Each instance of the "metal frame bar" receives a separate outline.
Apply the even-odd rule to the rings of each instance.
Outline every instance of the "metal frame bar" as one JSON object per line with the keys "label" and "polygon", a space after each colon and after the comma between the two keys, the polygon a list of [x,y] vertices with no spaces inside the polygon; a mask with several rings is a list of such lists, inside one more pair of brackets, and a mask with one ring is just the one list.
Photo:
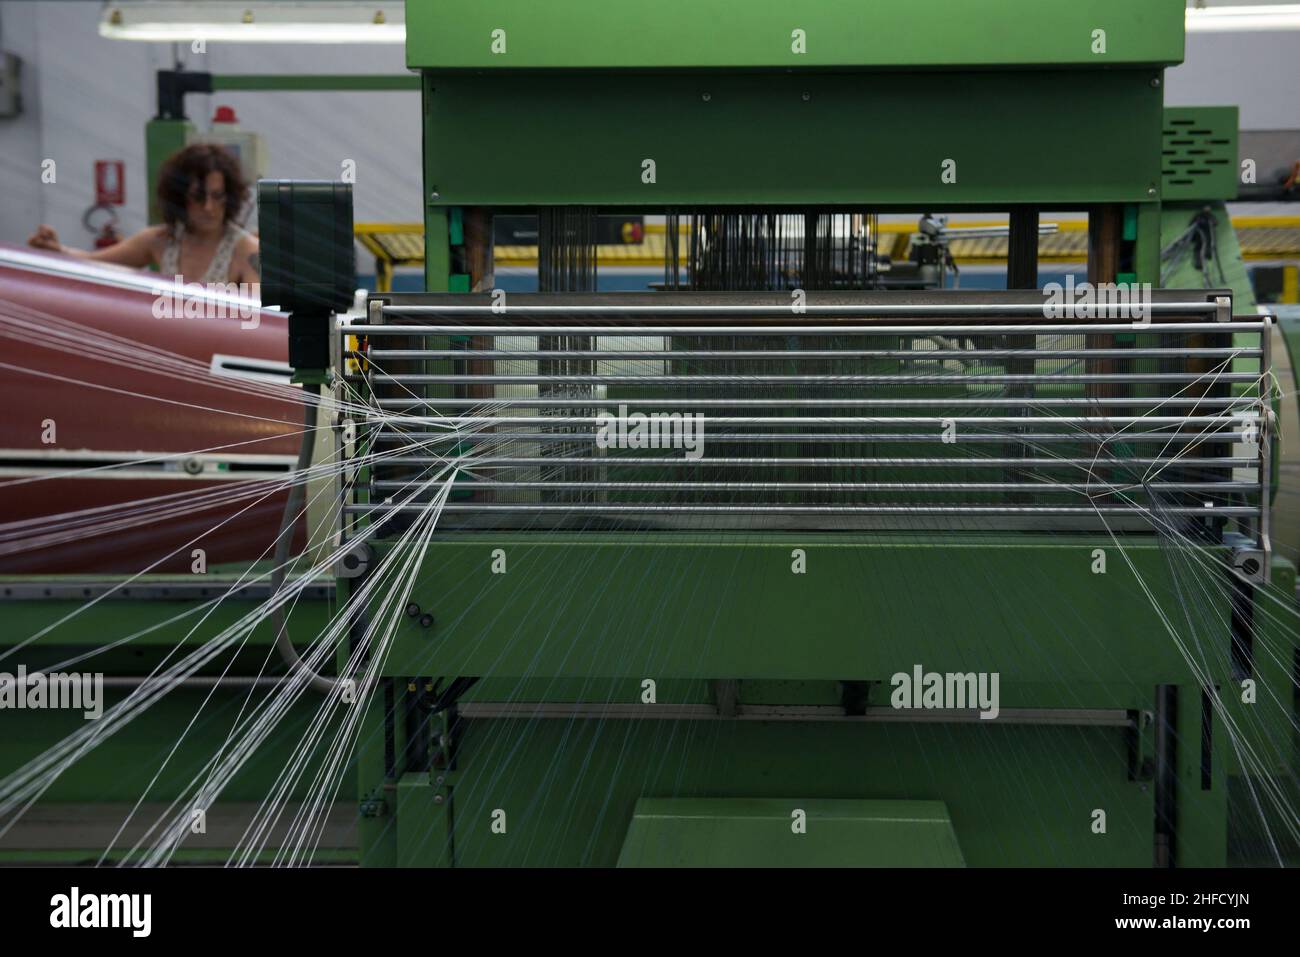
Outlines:
{"label": "metal frame bar", "polygon": [[[459,705],[458,716],[467,720],[508,719],[671,720],[836,721],[883,723],[964,723],[981,721],[979,709],[945,709],[900,711],[891,707],[869,706],[861,714],[848,714],[840,707],[825,705],[774,705],[740,704],[734,714],[724,714],[710,704],[676,704],[648,705],[613,702],[596,703],[534,702],[474,702]],[[1118,709],[1001,708],[996,723],[1088,727],[1135,728],[1137,720],[1130,711]]]}
{"label": "metal frame bar", "polygon": [[[514,296],[504,309],[479,295],[389,297],[372,305],[368,321],[339,326],[365,341],[366,374],[347,378],[390,390],[362,420],[371,423],[376,445],[397,441],[425,446],[392,464],[433,464],[478,448],[484,459],[465,462],[456,497],[443,507],[449,513],[587,516],[790,516],[1022,516],[1096,519],[1103,516],[1256,518],[1262,531],[1268,476],[1250,482],[1229,471],[1256,462],[1240,455],[1186,459],[1156,450],[1138,456],[1131,447],[1156,443],[1188,449],[1240,440],[1265,416],[1251,395],[1194,396],[1183,387],[1202,382],[1243,386],[1260,381],[1259,374],[1230,371],[1233,359],[1257,359],[1268,368],[1267,346],[1143,344],[1137,336],[1268,334],[1268,321],[1232,321],[1221,292],[1158,292],[1141,321],[1127,322],[1124,303],[1100,303],[1093,321],[1049,321],[1039,292],[954,294],[832,293],[795,311],[780,294]],[[964,442],[1058,445],[1092,443],[1099,455],[1058,460],[1036,456],[948,460],[923,455],[832,457],[740,455],[675,460],[661,455],[591,455],[578,449],[595,443],[608,417],[595,412],[614,407],[716,409],[725,413],[707,418],[710,443],[790,446],[807,443],[936,443],[945,426],[962,426]],[[644,468],[798,467],[995,467],[1009,469],[1004,481],[902,481],[897,475],[861,476],[862,481],[774,473],[767,482],[719,472],[717,481],[686,473],[680,481],[626,473],[623,481],[595,472],[574,476],[568,468]],[[843,373],[669,373],[685,361],[774,362],[797,360],[1060,360],[1067,371],[1020,369]],[[1164,384],[1173,395],[1013,395],[757,397],[747,390],[779,387],[1039,386]],[[371,348],[387,335],[503,338],[577,335],[597,344],[551,351],[531,344],[496,351],[470,340],[467,349]],[[781,336],[784,350],[619,347],[610,340],[644,337]],[[843,337],[978,337],[969,351],[938,342],[939,349],[799,347],[798,336]],[[593,366],[571,375],[521,370],[490,375],[493,360],[598,362],[643,359],[652,362],[653,374],[600,373]],[[430,395],[420,387],[549,386],[586,388],[591,395]],[[826,493],[843,504],[669,499],[709,493]],[[380,503],[385,495],[410,483],[380,476],[365,487],[371,504],[349,506],[349,514],[420,510],[423,506]],[[469,360],[465,373],[388,373],[376,361],[410,362]],[[1124,465],[1152,468],[1174,465],[1205,469],[1152,482],[1128,481],[1107,471]],[[1114,371],[1118,360],[1197,360],[1210,371]],[[1023,470],[1042,468],[1047,478],[1069,467],[1087,471],[1087,481],[1036,481]],[[610,396],[597,386],[656,387],[660,395]],[[915,492],[913,502],[859,500],[841,495]],[[1012,492],[1009,500],[945,502],[941,496]],[[516,441],[561,452],[556,457],[492,446]],[[693,399],[678,392],[720,386],[738,394]],[[1073,335],[1105,348],[1078,347],[1034,337]],[[833,414],[763,415],[763,408],[825,410]],[[1108,369],[1071,371],[1070,362],[1107,360]],[[609,501],[605,495],[640,491],[653,501]],[[558,494],[533,501],[500,500],[511,492]],[[871,415],[872,410],[936,410],[932,415]],[[1137,495],[1180,495],[1165,504],[1136,502]],[[1061,494],[1086,496],[1080,505],[1048,504]],[[1001,347],[979,336],[1017,336]],[[1115,334],[1127,334],[1134,348],[1115,346]],[[410,386],[410,397],[392,396],[392,385]],[[542,473],[511,473],[522,466]]]}

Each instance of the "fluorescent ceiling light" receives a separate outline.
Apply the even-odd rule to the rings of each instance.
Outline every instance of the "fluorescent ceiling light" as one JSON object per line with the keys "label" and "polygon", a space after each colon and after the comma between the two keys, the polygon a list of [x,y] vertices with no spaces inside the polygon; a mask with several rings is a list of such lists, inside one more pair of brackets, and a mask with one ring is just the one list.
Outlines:
{"label": "fluorescent ceiling light", "polygon": [[158,42],[194,42],[349,43],[405,43],[405,4],[388,0],[367,3],[348,0],[304,0],[300,2],[229,2],[225,0],[192,0],[188,3],[163,0],[109,0],[104,5],[98,32],[106,38]]}
{"label": "fluorescent ceiling light", "polygon": [[1260,4],[1188,8],[1186,12],[1186,32],[1226,32],[1300,29],[1300,3],[1280,3],[1276,4]]}

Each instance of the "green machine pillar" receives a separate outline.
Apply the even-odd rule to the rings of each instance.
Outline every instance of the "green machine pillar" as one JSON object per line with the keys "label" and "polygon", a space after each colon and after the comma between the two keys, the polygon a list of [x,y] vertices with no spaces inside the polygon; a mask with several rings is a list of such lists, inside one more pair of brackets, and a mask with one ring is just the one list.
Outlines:
{"label": "green machine pillar", "polygon": [[156,193],[156,186],[162,164],[171,155],[184,147],[196,128],[188,119],[166,119],[154,118],[147,123],[145,136],[148,195],[148,222],[152,224],[162,222],[162,213]]}

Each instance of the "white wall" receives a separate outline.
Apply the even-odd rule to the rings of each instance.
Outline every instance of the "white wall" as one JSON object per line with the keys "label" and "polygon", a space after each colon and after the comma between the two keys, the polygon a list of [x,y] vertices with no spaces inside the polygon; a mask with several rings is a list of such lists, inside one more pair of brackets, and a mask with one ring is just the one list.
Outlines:
{"label": "white wall", "polygon": [[[81,215],[93,200],[92,165],[94,158],[126,160],[128,204],[121,215],[126,232],[145,225],[144,124],[155,110],[154,71],[172,65],[172,46],[105,40],[96,33],[101,4],[92,0],[0,2],[0,46],[23,57],[26,112],[16,119],[0,119],[0,242],[23,242],[37,223],[51,222],[67,243],[88,244],[91,238],[81,225]],[[419,95],[412,93],[252,93],[188,97],[190,117],[205,124],[217,103],[234,106],[244,128],[265,134],[272,177],[338,178],[345,157],[357,161],[356,210],[357,220],[410,221],[421,217]],[[1300,79],[1300,32],[1263,34],[1192,34],[1187,38],[1187,61],[1167,75],[1166,98],[1171,105],[1239,104],[1243,129],[1300,128],[1300,109],[1294,96]],[[405,70],[399,46],[209,45],[204,56],[183,51],[187,67],[217,73],[335,72],[396,73]],[[58,183],[40,184],[40,162],[48,156],[58,162]]]}
{"label": "white wall", "polygon": [[[93,160],[118,158],[126,162],[127,205],[119,213],[124,233],[146,225],[144,128],[156,109],[154,72],[173,65],[173,45],[106,40],[96,33],[102,4],[83,0],[31,2],[0,2],[0,47],[22,57],[25,112],[17,119],[0,119],[0,242],[24,242],[37,223],[53,224],[65,243],[88,246],[93,238],[80,223],[83,212],[93,201]],[[356,160],[355,202],[357,220],[412,221],[421,218],[419,93],[275,93],[193,95],[186,98],[187,114],[204,127],[217,104],[234,106],[243,128],[264,134],[271,177],[339,179],[344,158]],[[209,43],[205,55],[181,48],[186,68],[217,73],[404,73],[401,46],[239,45]],[[54,158],[58,175],[54,185],[40,182],[41,160]]]}
{"label": "white wall", "polygon": [[1300,79],[1300,31],[1280,31],[1270,33],[1192,33],[1187,35],[1184,63],[1166,72],[1166,104],[1173,106],[1203,106],[1238,105],[1240,112],[1240,128],[1246,130],[1300,129],[1300,103],[1295,94]]}

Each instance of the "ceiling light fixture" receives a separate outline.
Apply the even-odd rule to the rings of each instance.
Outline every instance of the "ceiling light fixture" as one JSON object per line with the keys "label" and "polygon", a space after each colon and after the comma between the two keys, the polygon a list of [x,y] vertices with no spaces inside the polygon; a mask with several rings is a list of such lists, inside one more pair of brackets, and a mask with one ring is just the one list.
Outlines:
{"label": "ceiling light fixture", "polygon": [[299,2],[228,2],[221,0],[178,2],[172,0],[110,0],[104,4],[98,32],[106,38],[142,41],[174,42],[346,43],[351,44],[382,43],[400,44],[405,42],[405,4],[388,0],[368,3],[339,0],[306,0]]}

